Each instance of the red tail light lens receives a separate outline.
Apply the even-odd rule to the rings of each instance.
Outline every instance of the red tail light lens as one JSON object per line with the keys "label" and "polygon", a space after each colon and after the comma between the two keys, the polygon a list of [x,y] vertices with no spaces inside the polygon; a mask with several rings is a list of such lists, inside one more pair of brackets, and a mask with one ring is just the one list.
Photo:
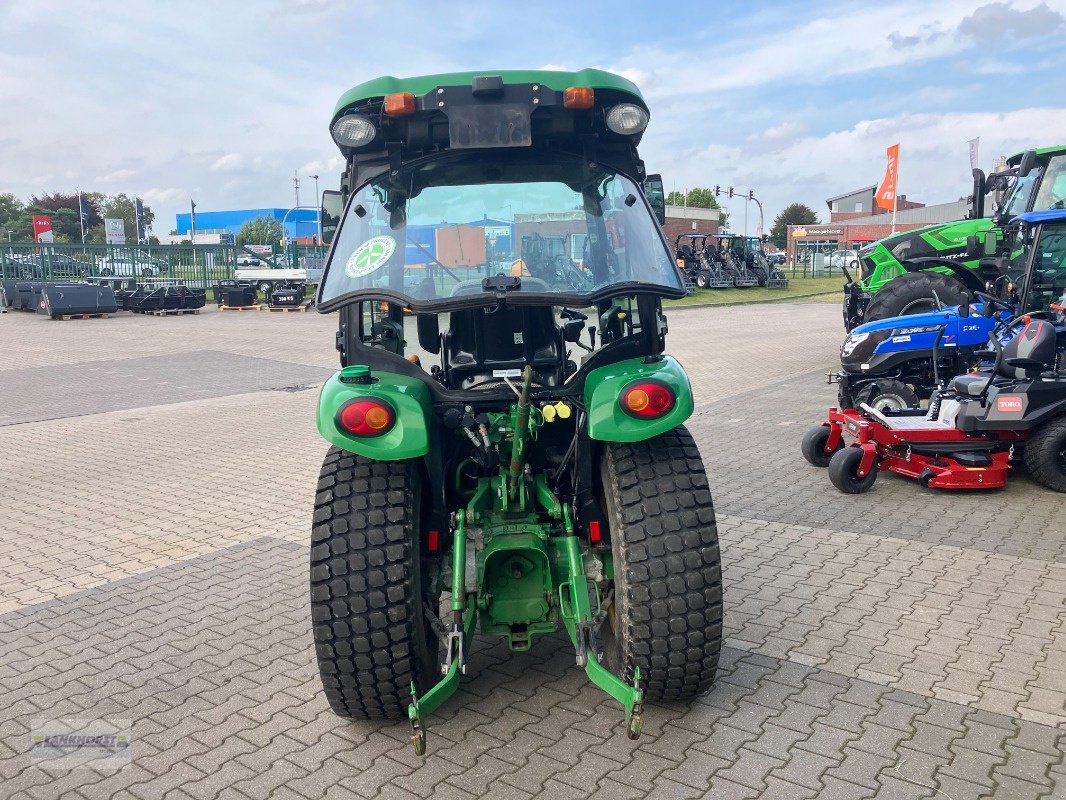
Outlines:
{"label": "red tail light lens", "polygon": [[674,407],[676,399],[674,392],[670,387],[660,381],[648,380],[638,380],[628,385],[624,388],[620,397],[620,405],[624,412],[631,416],[642,419],[654,419],[664,416]]}
{"label": "red tail light lens", "polygon": [[394,426],[396,416],[395,412],[390,405],[380,400],[363,398],[351,401],[342,407],[338,413],[337,420],[338,425],[341,430],[352,435],[364,437],[372,437],[385,434]]}

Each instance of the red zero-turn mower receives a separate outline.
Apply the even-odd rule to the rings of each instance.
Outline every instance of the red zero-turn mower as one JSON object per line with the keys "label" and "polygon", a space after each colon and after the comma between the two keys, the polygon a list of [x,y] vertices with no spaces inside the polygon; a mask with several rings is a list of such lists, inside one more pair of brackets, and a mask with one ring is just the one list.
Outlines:
{"label": "red zero-turn mower", "polygon": [[[870,490],[880,469],[916,479],[927,487],[947,489],[991,489],[1004,487],[1016,448],[1024,450],[1024,459],[1031,478],[1048,488],[1066,493],[1066,376],[1055,373],[1057,331],[1051,322],[1026,317],[1016,320],[1022,331],[1005,345],[990,337],[996,356],[993,369],[957,376],[932,401],[928,410],[879,411],[863,403],[858,409],[831,409],[828,421],[805,434],[801,447],[805,459],[813,465],[828,468],[830,481],[844,493],[861,493]],[[845,436],[855,440],[846,447]]]}

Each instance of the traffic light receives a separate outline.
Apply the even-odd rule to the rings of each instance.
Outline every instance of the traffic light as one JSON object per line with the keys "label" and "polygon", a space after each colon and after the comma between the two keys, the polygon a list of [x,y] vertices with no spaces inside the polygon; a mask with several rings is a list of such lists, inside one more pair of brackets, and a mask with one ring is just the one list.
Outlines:
{"label": "traffic light", "polygon": [[754,199],[753,194],[753,190],[751,190],[749,189],[748,195],[748,199],[750,200]]}
{"label": "traffic light", "polygon": [[729,187],[728,190],[728,197],[733,199],[734,195],[734,191],[733,187]]}
{"label": "traffic light", "polygon": [[716,197],[720,196],[721,188],[720,190],[720,185],[716,184],[714,188],[714,194]]}

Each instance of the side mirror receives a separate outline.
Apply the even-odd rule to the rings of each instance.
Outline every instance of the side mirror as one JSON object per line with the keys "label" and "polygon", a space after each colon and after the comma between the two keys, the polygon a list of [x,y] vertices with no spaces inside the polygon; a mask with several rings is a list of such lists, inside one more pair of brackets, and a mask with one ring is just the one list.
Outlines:
{"label": "side mirror", "polygon": [[985,195],[987,194],[986,181],[986,176],[982,170],[976,168],[972,170],[973,186],[973,194],[971,200],[970,218],[980,218],[984,216]]}
{"label": "side mirror", "polygon": [[320,210],[321,218],[322,243],[327,244],[331,243],[338,227],[343,210],[344,198],[340,191],[327,190],[323,192]]}
{"label": "side mirror", "polygon": [[654,174],[646,177],[643,183],[644,192],[657,220],[661,226],[665,224],[665,195],[663,182],[660,174]]}
{"label": "side mirror", "polygon": [[984,256],[992,257],[996,255],[998,247],[998,241],[994,229],[985,233],[984,240]]}
{"label": "side mirror", "polygon": [[979,236],[975,235],[971,235],[966,237],[965,251],[968,258],[977,258],[983,253],[983,248]]}
{"label": "side mirror", "polygon": [[1036,155],[1034,150],[1028,150],[1023,153],[1018,168],[1018,178],[1024,178],[1029,174],[1036,165]]}

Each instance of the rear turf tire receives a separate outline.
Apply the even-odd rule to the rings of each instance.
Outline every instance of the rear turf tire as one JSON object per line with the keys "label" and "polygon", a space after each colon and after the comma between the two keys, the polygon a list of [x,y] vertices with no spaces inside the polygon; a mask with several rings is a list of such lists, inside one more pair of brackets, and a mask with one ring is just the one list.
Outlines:
{"label": "rear turf tire", "polygon": [[828,470],[830,480],[835,487],[846,494],[859,494],[867,492],[872,488],[877,476],[878,469],[875,462],[872,466],[870,471],[864,478],[859,478],[856,473],[863,456],[863,451],[861,447],[849,446],[835,453],[830,460]]}
{"label": "rear turf tire", "polygon": [[318,665],[327,701],[339,716],[358,719],[406,719],[412,681],[421,693],[431,686],[436,667],[437,635],[425,621],[420,576],[420,538],[421,476],[414,462],[383,462],[370,460],[333,447],[324,459],[316,497],[310,556],[310,586],[312,622]]}
{"label": "rear turf tire", "polygon": [[709,286],[710,280],[710,274],[707,272],[701,272],[697,274],[695,281],[696,286],[701,289],[705,289]]}
{"label": "rear turf tire", "polygon": [[863,317],[863,323],[897,316],[924,313],[937,310],[937,298],[943,307],[956,306],[971,302],[974,298],[959,280],[943,274],[927,272],[915,272],[902,275],[893,279],[872,297]]}
{"label": "rear turf tire", "polygon": [[606,444],[602,467],[605,507],[610,525],[614,570],[614,604],[600,633],[607,664],[630,684],[639,666],[646,699],[667,701],[689,699],[706,691],[714,681],[722,644],[722,570],[712,498],[700,453],[687,429],[680,427],[646,442]]}
{"label": "rear turf tire", "polygon": [[1066,417],[1059,417],[1043,425],[1026,443],[1024,449],[1024,463],[1033,480],[1045,487],[1060,492],[1066,492]]}
{"label": "rear turf tire", "polygon": [[836,449],[830,452],[825,449],[831,431],[827,425],[820,425],[807,431],[801,442],[801,452],[806,461],[814,466],[822,468],[828,467],[833,455],[840,450],[843,445],[843,441],[838,441]]}

